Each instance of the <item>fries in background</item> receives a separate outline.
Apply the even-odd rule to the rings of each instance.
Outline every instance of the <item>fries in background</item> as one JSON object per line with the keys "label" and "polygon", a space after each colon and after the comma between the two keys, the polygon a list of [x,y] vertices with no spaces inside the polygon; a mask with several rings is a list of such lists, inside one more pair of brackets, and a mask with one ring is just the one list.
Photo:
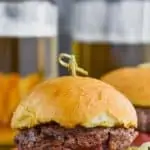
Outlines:
{"label": "fries in background", "polygon": [[16,108],[16,104],[18,104],[19,100],[19,93],[18,86],[20,78],[19,74],[15,73],[11,73],[11,74],[4,75],[5,79],[7,82],[5,92],[4,107],[3,118],[4,116],[3,120],[5,124],[9,124],[10,120],[10,115],[11,115],[13,110]]}
{"label": "fries in background", "polygon": [[32,90],[41,80],[41,78],[39,74],[30,74],[32,75],[28,75],[27,77],[21,79],[19,83],[19,89],[20,91],[19,90],[21,98],[22,99],[29,94]]}
{"label": "fries in background", "polygon": [[7,81],[3,74],[0,73],[0,86],[1,84],[0,89],[0,124],[4,124],[4,116],[3,118],[4,114],[4,112],[5,108],[4,110],[5,100],[6,86],[7,88],[6,84],[8,83],[6,83]]}
{"label": "fries in background", "polygon": [[1,83],[0,90],[0,126],[3,127],[9,127],[10,122],[11,118],[11,117],[16,107],[21,99],[22,99],[29,94],[32,90],[41,80],[41,79],[40,75],[36,74],[32,74],[27,76],[28,77],[21,78],[19,74],[15,73],[6,74],[0,73],[0,85]]}

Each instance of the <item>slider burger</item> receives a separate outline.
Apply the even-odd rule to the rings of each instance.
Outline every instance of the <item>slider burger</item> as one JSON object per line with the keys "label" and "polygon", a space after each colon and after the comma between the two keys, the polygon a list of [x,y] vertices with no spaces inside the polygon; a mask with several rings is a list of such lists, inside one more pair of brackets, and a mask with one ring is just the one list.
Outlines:
{"label": "slider burger", "polygon": [[138,133],[134,130],[137,126],[137,119],[136,112],[132,104],[126,97],[116,90],[111,86],[99,80],[87,77],[69,76],[65,76],[57,78],[53,79],[50,79],[38,85],[28,97],[21,102],[14,113],[11,124],[12,128],[17,130],[17,133],[15,137],[15,141],[16,145],[19,150],[126,150],[134,140]]}
{"label": "slider burger", "polygon": [[139,136],[138,137],[135,142],[136,146],[140,145],[145,142],[150,142],[150,68],[120,68],[122,69],[118,69],[107,74],[102,77],[101,80],[113,86],[118,90],[128,97],[129,100],[135,105],[138,117],[138,129],[140,132]]}

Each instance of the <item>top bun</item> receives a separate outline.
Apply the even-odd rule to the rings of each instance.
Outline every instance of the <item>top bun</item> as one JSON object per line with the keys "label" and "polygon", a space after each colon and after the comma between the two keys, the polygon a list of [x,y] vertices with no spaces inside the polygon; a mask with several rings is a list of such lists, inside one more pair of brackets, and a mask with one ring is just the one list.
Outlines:
{"label": "top bun", "polygon": [[11,126],[15,129],[31,128],[32,127],[43,123],[47,123],[53,121],[59,124],[64,127],[68,128],[72,128],[78,125],[80,125],[88,128],[89,127],[103,126],[105,127],[122,126],[127,128],[130,127],[137,127],[137,119],[136,112],[133,106],[130,101],[126,98],[119,92],[112,87],[96,79],[85,77],[79,77],[65,76],[67,77],[62,77],[48,80],[38,85],[32,93],[24,100],[20,104],[17,108],[13,116]]}
{"label": "top bun", "polygon": [[118,90],[126,95],[133,104],[137,106],[150,106],[150,90],[149,92],[150,86],[150,68],[122,68],[111,72],[103,76],[101,79],[102,80],[107,83],[108,83],[113,86]]}

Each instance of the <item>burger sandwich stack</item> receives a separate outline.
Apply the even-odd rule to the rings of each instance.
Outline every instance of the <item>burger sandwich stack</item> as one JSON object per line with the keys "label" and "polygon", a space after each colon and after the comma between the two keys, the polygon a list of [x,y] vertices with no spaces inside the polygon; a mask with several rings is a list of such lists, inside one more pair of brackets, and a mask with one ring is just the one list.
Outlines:
{"label": "burger sandwich stack", "polygon": [[122,68],[111,72],[105,75],[101,78],[101,80],[113,86],[122,93],[126,96],[127,96],[130,101],[134,104],[137,113],[138,119],[138,127],[139,135],[134,142],[135,145],[140,145],[144,143],[145,142],[150,142],[150,68],[144,68],[146,67],[138,68],[139,67],[132,68],[128,67],[130,68]]}

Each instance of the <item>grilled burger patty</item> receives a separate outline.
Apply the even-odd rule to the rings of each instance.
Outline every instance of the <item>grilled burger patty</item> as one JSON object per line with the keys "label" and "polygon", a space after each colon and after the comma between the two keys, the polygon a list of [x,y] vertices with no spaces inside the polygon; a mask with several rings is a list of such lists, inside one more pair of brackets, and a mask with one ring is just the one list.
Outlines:
{"label": "grilled burger patty", "polygon": [[136,110],[138,118],[138,127],[139,131],[146,132],[150,132],[150,108],[148,108],[136,107]]}
{"label": "grilled burger patty", "polygon": [[89,128],[77,127],[72,129],[68,129],[61,127],[57,124],[53,123],[54,124],[45,124],[34,127],[35,128],[21,130],[15,139],[15,142],[20,150],[108,150],[123,150],[127,148],[130,145],[137,135],[137,132],[132,128],[128,129],[122,128],[101,128],[103,127]]}

